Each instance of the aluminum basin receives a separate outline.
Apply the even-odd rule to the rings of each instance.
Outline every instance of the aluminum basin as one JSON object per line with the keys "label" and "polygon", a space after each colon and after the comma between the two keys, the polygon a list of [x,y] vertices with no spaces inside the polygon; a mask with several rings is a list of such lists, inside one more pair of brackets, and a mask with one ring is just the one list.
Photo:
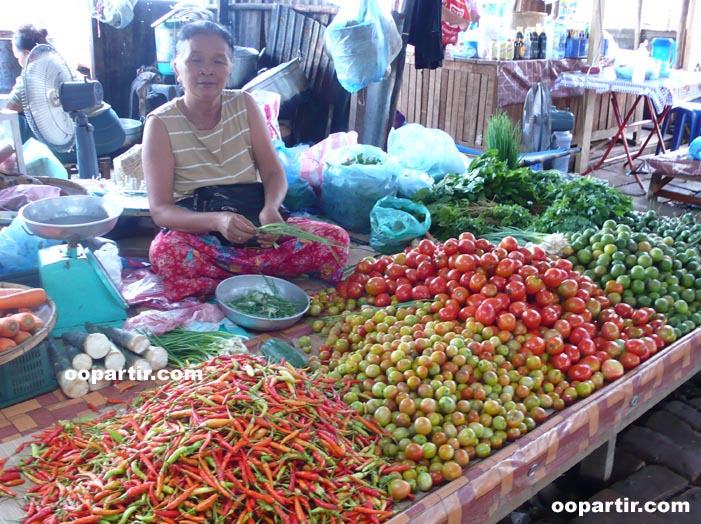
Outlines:
{"label": "aluminum basin", "polygon": [[123,210],[122,206],[114,202],[101,197],[84,195],[75,195],[43,199],[27,204],[20,209],[18,215],[25,223],[27,228],[31,233],[44,238],[75,243],[87,239],[102,235],[112,230],[116,224]]}
{"label": "aluminum basin", "polygon": [[[222,281],[216,288],[216,299],[228,318],[240,326],[260,331],[272,331],[284,329],[298,322],[309,308],[309,297],[303,289],[292,283],[280,278],[260,275],[238,275]],[[251,291],[268,291],[272,285],[276,289],[278,295],[288,301],[301,304],[295,315],[279,318],[266,318],[254,316],[235,310],[225,303]]]}

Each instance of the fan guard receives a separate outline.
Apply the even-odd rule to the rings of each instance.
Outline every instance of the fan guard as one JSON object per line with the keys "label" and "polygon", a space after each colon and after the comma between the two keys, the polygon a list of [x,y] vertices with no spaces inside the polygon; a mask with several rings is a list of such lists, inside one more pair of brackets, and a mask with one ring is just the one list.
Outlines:
{"label": "fan guard", "polygon": [[63,59],[51,45],[42,44],[34,47],[28,57],[22,76],[24,86],[23,95],[23,104],[28,122],[34,134],[57,151],[66,152],[71,150],[75,141],[75,131],[73,119],[70,114],[63,109],[59,95],[61,86],[64,82],[77,81],[77,75],[67,65]]}
{"label": "fan guard", "polygon": [[524,144],[529,152],[535,152],[544,151],[550,149],[551,141],[551,114],[552,100],[548,88],[543,83],[539,82],[529,90],[524,103],[523,114],[523,132]]}

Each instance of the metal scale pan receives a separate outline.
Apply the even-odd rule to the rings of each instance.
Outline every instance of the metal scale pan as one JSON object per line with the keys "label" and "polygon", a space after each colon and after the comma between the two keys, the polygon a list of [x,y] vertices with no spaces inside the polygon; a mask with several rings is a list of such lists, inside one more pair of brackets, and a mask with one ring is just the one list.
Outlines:
{"label": "metal scale pan", "polygon": [[114,228],[123,210],[122,205],[97,196],[75,195],[44,199],[27,204],[21,208],[18,215],[30,233],[48,239],[63,241],[67,243],[42,249],[38,253],[41,282],[48,295],[56,304],[58,318],[53,334],[75,329],[82,330],[86,322],[101,324],[120,324],[126,317],[127,305],[117,287],[90,249],[80,244],[106,233]]}

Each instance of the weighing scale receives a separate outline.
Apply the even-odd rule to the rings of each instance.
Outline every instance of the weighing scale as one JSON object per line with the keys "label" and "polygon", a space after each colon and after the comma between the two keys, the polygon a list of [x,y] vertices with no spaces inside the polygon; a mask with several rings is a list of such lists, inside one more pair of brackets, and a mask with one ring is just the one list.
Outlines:
{"label": "weighing scale", "polygon": [[83,330],[86,322],[97,324],[122,325],[127,316],[126,312],[128,305],[100,262],[87,245],[92,239],[112,230],[123,210],[119,204],[96,196],[75,195],[43,199],[23,206],[19,212],[19,218],[23,220],[30,233],[43,238],[63,241],[67,243],[41,249],[38,254],[38,265],[42,286],[56,305],[57,319],[52,335],[56,336],[66,331]]}

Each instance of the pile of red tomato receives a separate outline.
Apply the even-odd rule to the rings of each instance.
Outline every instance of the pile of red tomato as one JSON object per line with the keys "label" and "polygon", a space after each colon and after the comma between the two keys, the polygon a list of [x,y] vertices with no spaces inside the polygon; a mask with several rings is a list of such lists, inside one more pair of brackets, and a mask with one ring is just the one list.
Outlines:
{"label": "pile of red tomato", "polygon": [[[431,301],[438,320],[467,322],[470,318],[485,326],[495,326],[503,339],[507,333],[526,335],[522,351],[538,355],[548,352],[551,366],[569,372],[573,379],[582,380],[588,373],[583,366],[588,366],[595,371],[607,360],[613,357],[626,369],[634,368],[676,338],[674,331],[653,308],[636,309],[623,302],[612,307],[605,293],[590,279],[573,270],[573,264],[565,259],[551,259],[541,247],[521,248],[513,237],[506,237],[496,246],[484,239],[476,239],[472,233],[462,233],[458,239],[449,239],[440,245],[424,238],[416,247],[395,255],[361,260],[350,277],[335,287],[340,297],[355,299],[367,296],[368,302],[380,307],[411,301]],[[603,368],[607,379],[612,380],[622,375],[622,370],[614,363]]]}

